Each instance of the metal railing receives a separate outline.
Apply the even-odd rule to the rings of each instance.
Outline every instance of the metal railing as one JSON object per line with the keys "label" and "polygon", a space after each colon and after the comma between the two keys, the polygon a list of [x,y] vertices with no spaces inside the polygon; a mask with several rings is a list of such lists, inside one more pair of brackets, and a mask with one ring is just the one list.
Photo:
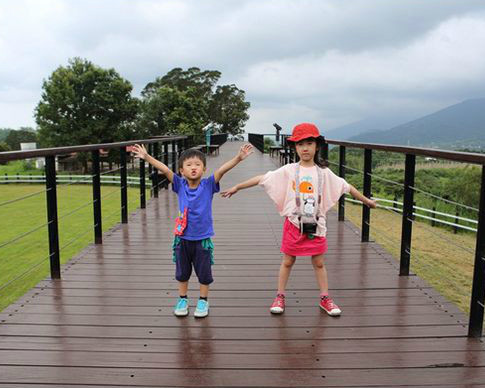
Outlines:
{"label": "metal railing", "polygon": [[[482,166],[479,206],[477,210],[478,216],[476,222],[476,245],[474,253],[474,262],[468,334],[469,337],[481,337],[483,329],[485,293],[485,155],[474,153],[447,151],[434,149],[377,144],[360,143],[334,140],[327,139],[320,151],[323,158],[328,160],[329,150],[329,144],[339,147],[339,161],[338,165],[339,175],[344,178],[347,169],[353,170],[346,165],[346,148],[353,148],[364,149],[363,194],[371,198],[372,177],[378,178],[372,172],[372,151],[383,151],[397,153],[405,155],[404,184],[404,197],[400,211],[402,227],[400,243],[400,263],[399,276],[408,276],[410,271],[412,227],[416,217],[431,218],[415,212],[414,197],[414,191],[423,192],[415,187],[416,156],[423,156],[479,165]],[[297,161],[296,153],[286,140],[287,136],[283,135],[282,144],[283,149],[279,156],[281,165]],[[369,231],[371,226],[370,217],[370,208],[362,206],[362,219],[361,242],[369,242]],[[338,213],[338,220],[343,222],[345,211],[345,200],[344,196],[339,200]],[[249,137],[250,142],[255,137]]]}
{"label": "metal railing", "polygon": [[[121,200],[120,205],[121,223],[128,223],[128,185],[136,182],[140,189],[139,199],[141,209],[146,207],[145,191],[147,186],[151,187],[152,196],[157,197],[161,186],[168,182],[150,167],[152,183],[146,184],[145,161],[140,160],[138,165],[139,178],[128,177],[127,154],[126,148],[135,144],[145,144],[148,148],[150,154],[169,165],[173,171],[176,171],[176,164],[180,153],[187,148],[188,142],[186,136],[173,136],[161,138],[144,140],[53,148],[22,151],[0,152],[0,163],[31,158],[45,158],[45,174],[40,178],[25,176],[28,183],[43,181],[47,187],[43,190],[1,203],[0,207],[27,199],[40,194],[46,194],[47,222],[4,243],[0,248],[7,244],[11,244],[42,227],[48,226],[48,237],[49,255],[37,263],[19,276],[0,287],[2,289],[33,270],[40,265],[48,258],[50,262],[50,274],[53,279],[61,278],[60,255],[61,250],[82,236],[78,236],[63,246],[59,247],[59,219],[63,218],[91,205],[93,206],[93,222],[94,242],[102,245],[102,200],[117,191],[101,196],[101,184],[110,183],[108,184],[119,183]],[[92,183],[92,200],[60,217],[58,215],[58,206],[57,191],[58,187],[85,183]],[[56,156],[81,152],[91,152],[91,175],[75,176],[56,175]],[[100,149],[106,150],[115,149],[119,150],[119,168],[101,173],[100,164]],[[21,183],[21,178],[11,182],[3,177],[3,183]],[[120,172],[118,177],[108,176],[114,172]],[[86,230],[83,235],[87,234],[91,230]],[[162,145],[163,153],[159,153]],[[169,159],[169,145],[171,150]]]}

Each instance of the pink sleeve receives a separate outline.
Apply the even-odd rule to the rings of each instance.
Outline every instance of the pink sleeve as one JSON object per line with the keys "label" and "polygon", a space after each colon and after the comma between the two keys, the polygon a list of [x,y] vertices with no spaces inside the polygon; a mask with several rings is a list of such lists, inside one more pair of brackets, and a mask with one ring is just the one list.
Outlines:
{"label": "pink sleeve", "polygon": [[263,187],[266,192],[276,205],[278,211],[281,212],[283,209],[285,204],[289,177],[287,165],[286,165],[276,170],[267,172],[260,181],[259,185]]}
{"label": "pink sleeve", "polygon": [[338,176],[334,173],[327,167],[324,171],[324,176],[323,201],[322,199],[324,213],[325,213],[336,204],[342,195],[350,192],[350,185],[342,178]]}

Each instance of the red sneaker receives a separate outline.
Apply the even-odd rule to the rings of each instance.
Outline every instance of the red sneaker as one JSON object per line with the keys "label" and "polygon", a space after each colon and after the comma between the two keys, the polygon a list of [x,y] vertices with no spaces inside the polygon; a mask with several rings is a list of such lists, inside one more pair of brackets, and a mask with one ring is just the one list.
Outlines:
{"label": "red sneaker", "polygon": [[327,312],[330,316],[338,316],[342,313],[340,309],[333,301],[329,296],[325,296],[320,299],[320,303],[319,304],[320,308]]}
{"label": "red sneaker", "polygon": [[285,296],[281,294],[278,294],[274,300],[272,304],[270,309],[271,313],[276,314],[280,314],[284,312],[285,306]]}

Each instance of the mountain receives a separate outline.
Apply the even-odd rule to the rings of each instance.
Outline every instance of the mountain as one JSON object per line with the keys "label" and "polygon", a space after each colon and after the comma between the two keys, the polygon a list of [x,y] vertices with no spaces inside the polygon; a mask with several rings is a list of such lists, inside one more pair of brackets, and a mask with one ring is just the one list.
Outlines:
{"label": "mountain", "polygon": [[384,131],[376,131],[360,134],[347,139],[351,141],[369,143],[380,143],[400,145],[427,146],[456,149],[459,148],[472,148],[476,149],[485,147],[485,98],[478,99],[470,99],[409,122],[394,127]]}
{"label": "mountain", "polygon": [[325,132],[325,138],[332,139],[345,140],[358,135],[368,132],[375,132],[388,129],[394,126],[408,121],[412,117],[394,114],[391,116],[386,116],[372,117],[361,120],[332,129]]}

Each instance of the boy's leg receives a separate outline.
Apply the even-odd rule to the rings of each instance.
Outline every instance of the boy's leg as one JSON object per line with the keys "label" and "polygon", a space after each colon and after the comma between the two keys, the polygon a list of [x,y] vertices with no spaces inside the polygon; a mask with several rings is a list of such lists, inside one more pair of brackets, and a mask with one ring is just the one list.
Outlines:
{"label": "boy's leg", "polygon": [[203,298],[208,298],[209,289],[209,285],[204,284],[200,284],[200,297]]}
{"label": "boy's leg", "polygon": [[175,276],[178,283],[179,298],[174,308],[174,314],[177,316],[186,316],[189,312],[187,296],[188,288],[188,282],[191,275],[192,269],[192,265],[190,259],[190,253],[187,248],[187,241],[181,240],[179,244],[174,248],[174,252],[176,261],[176,272]]}
{"label": "boy's leg", "polygon": [[328,294],[328,278],[326,268],[324,262],[324,254],[312,256],[312,263],[315,273],[318,285],[320,289],[320,300],[319,307],[332,316],[337,316],[341,314],[341,310],[333,301]]}
{"label": "boy's leg", "polygon": [[198,318],[202,318],[207,316],[209,312],[209,305],[208,301],[209,285],[213,282],[211,258],[211,251],[203,247],[201,241],[196,241],[196,251],[194,261],[194,269],[199,280],[200,286],[200,298],[193,316]]}
{"label": "boy's leg", "polygon": [[291,270],[296,260],[295,256],[284,254],[280,267],[278,281],[278,290],[277,295],[272,304],[270,308],[271,313],[276,314],[280,314],[284,312],[285,306],[285,291]]}

